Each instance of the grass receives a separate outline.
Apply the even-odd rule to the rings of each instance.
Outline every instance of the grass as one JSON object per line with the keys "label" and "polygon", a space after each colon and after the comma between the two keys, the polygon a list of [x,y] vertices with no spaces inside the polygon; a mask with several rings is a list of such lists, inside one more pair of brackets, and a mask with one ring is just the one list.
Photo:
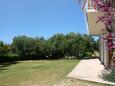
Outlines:
{"label": "grass", "polygon": [[79,61],[80,60],[48,60],[50,61],[46,60],[40,60],[38,61],[26,61],[12,62],[8,63],[0,64],[0,86],[106,86],[108,85],[103,85],[101,84],[88,82],[77,80],[71,80],[66,77],[69,72],[74,68]]}

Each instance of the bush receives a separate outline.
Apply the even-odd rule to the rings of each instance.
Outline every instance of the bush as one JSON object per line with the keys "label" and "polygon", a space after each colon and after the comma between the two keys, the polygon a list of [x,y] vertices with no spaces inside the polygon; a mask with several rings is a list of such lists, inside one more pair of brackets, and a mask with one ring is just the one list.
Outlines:
{"label": "bush", "polygon": [[92,57],[92,52],[84,52],[83,54],[83,58],[88,59]]}
{"label": "bush", "polygon": [[113,70],[109,73],[103,76],[104,79],[110,81],[115,82],[115,69]]}
{"label": "bush", "polygon": [[0,62],[4,62],[15,61],[20,60],[19,56],[16,54],[6,54],[8,55],[4,55],[0,56]]}

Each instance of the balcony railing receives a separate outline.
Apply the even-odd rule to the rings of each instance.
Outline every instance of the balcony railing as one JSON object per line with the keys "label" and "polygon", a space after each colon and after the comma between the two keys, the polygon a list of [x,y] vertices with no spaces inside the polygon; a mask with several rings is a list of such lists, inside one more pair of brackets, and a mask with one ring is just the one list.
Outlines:
{"label": "balcony railing", "polygon": [[[99,9],[95,7],[93,2],[92,1],[94,0],[87,0],[87,9],[93,9],[97,10]],[[105,5],[108,4],[110,4],[111,7],[115,7],[115,0],[111,0],[111,2],[107,2],[110,0],[102,0]]]}
{"label": "balcony railing", "polygon": [[88,8],[89,9],[94,9],[94,8],[93,4],[91,0],[88,0],[88,6],[87,4]]}

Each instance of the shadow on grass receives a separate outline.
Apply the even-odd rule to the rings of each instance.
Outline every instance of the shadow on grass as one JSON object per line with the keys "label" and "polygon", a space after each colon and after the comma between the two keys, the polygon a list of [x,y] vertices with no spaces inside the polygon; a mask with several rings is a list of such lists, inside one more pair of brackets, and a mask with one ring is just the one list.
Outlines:
{"label": "shadow on grass", "polygon": [[0,63],[0,72],[7,69],[9,66],[19,63],[20,62],[12,61],[10,62],[8,62]]}

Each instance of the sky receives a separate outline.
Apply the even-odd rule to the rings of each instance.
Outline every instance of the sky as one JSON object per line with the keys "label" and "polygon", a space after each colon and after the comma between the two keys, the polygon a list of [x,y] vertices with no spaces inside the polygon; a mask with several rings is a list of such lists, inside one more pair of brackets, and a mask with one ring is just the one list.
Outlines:
{"label": "sky", "polygon": [[82,11],[79,4],[75,1],[77,0],[0,0],[0,40],[4,41],[6,43],[11,43],[13,38],[16,36],[22,35],[26,35],[32,37],[37,37],[35,36],[48,38],[50,37],[57,33],[62,33],[66,34],[70,32],[74,32],[85,33],[87,34],[86,25],[83,12]]}

